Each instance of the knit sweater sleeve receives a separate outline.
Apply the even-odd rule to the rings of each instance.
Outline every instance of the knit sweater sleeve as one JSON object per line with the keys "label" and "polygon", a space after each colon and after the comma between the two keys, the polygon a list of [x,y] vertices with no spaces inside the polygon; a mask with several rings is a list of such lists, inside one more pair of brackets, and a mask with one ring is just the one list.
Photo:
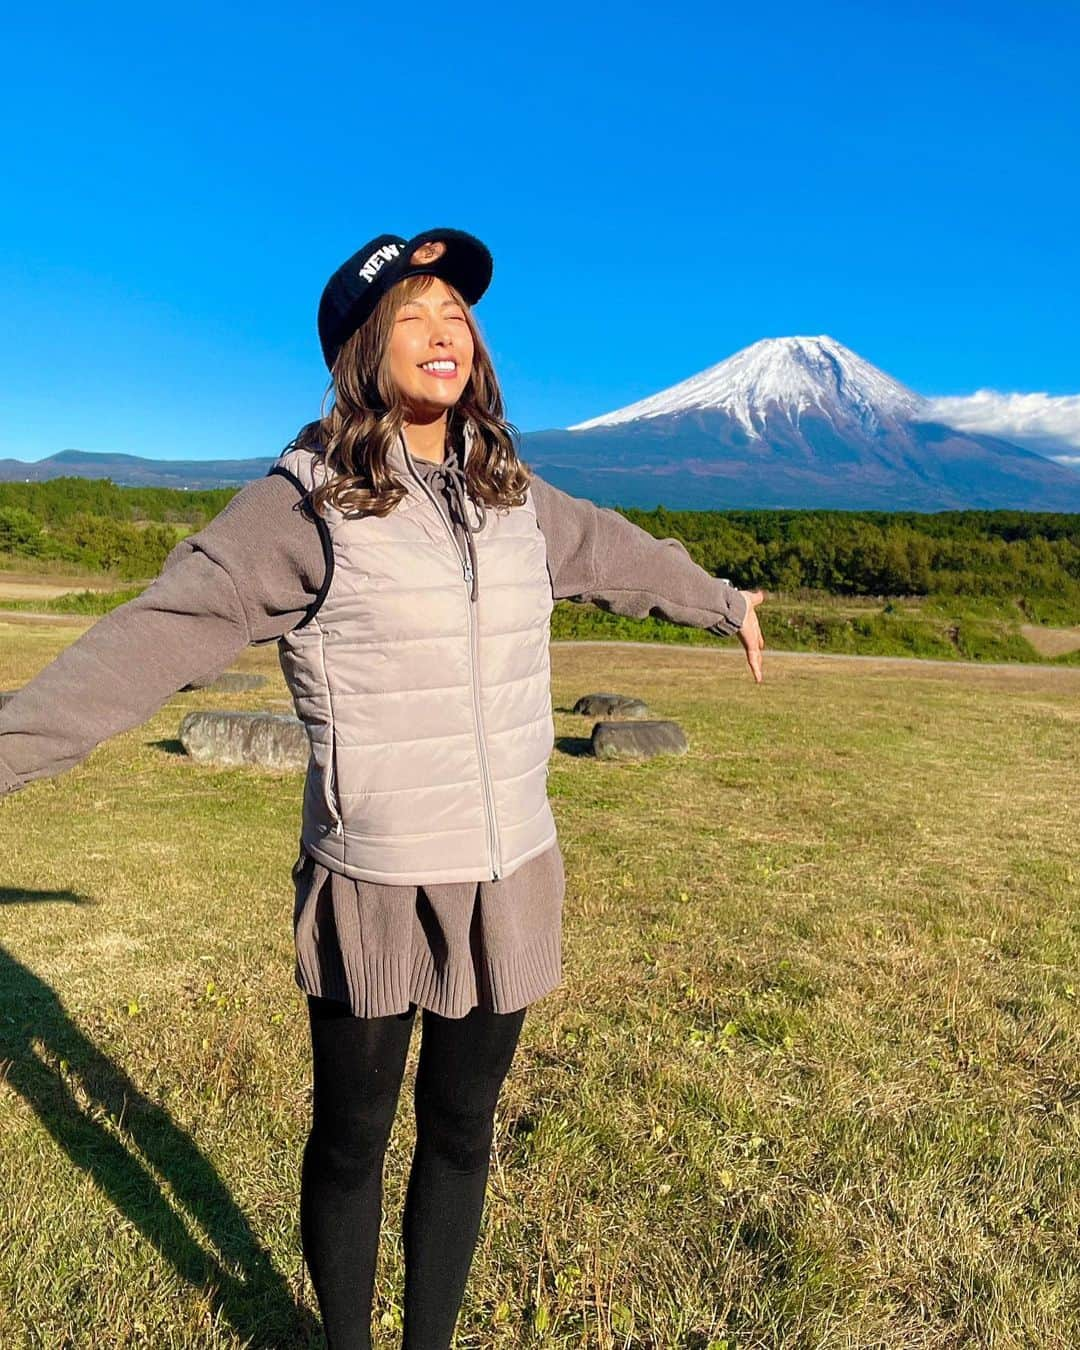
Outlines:
{"label": "knit sweater sleeve", "polygon": [[530,486],[538,523],[546,542],[553,598],[592,603],[605,610],[637,619],[652,616],[683,625],[700,627],[723,637],[738,632],[749,606],[745,595],[726,578],[716,578],[694,561],[682,543],[674,538],[657,539],[616,511],[563,492],[533,472]]}
{"label": "knit sweater sleeve", "polygon": [[205,684],[226,669],[249,643],[271,642],[298,625],[317,602],[326,568],[320,532],[293,482],[278,473],[245,484],[211,522],[173,547],[158,576],[140,595],[103,616],[18,691],[0,711],[0,795],[19,790],[35,779],[54,776],[76,765],[102,740],[141,724],[186,684]]}

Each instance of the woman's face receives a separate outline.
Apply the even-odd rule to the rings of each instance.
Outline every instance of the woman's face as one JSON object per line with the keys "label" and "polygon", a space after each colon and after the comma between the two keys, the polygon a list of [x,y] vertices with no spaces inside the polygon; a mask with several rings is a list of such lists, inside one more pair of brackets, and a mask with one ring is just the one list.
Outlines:
{"label": "woman's face", "polygon": [[471,374],[474,346],[471,330],[462,307],[441,278],[435,277],[424,292],[398,307],[389,343],[389,370],[395,385],[409,408],[421,418],[430,418],[446,411],[458,401]]}

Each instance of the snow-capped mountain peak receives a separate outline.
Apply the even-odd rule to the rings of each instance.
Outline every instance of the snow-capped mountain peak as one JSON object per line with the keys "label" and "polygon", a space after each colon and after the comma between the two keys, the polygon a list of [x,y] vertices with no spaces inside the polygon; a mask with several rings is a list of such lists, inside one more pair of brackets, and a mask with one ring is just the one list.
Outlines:
{"label": "snow-capped mountain peak", "polygon": [[855,422],[865,431],[873,431],[884,422],[920,416],[927,401],[827,335],[785,337],[760,340],[719,363],[656,394],[608,414],[571,426],[571,431],[610,426],[656,417],[703,409],[722,409],[741,425],[753,439],[764,438],[768,415],[779,415],[796,424],[804,413],[820,416],[836,425]]}

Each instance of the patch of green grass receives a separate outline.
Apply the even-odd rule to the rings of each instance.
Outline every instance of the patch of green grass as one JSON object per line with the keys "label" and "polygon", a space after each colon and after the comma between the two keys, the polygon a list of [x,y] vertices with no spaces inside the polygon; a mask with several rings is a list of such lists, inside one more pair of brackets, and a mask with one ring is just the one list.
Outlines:
{"label": "patch of green grass", "polygon": [[[1046,661],[1017,630],[1023,616],[1014,605],[1003,606],[957,599],[954,603],[863,597],[793,597],[770,594],[757,611],[766,645],[772,649],[859,655],[896,656],[944,660],[1042,663]],[[592,606],[559,601],[552,616],[552,636],[558,640],[595,639],[646,641],[684,645],[734,645],[738,638],[721,639],[705,632],[653,618],[639,620],[611,614]]]}

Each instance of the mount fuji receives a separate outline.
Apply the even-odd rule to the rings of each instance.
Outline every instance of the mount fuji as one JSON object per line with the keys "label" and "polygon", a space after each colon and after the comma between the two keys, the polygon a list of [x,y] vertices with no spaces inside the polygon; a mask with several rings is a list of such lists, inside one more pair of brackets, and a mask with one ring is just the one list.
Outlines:
{"label": "mount fuji", "polygon": [[1000,509],[1080,512],[1080,472],[998,437],[954,428],[939,420],[934,405],[829,336],[765,338],[696,375],[623,408],[563,429],[528,433],[523,446],[527,462],[557,486],[601,503],[650,509],[661,503],[670,509],[819,508],[933,511],[945,509]]}

